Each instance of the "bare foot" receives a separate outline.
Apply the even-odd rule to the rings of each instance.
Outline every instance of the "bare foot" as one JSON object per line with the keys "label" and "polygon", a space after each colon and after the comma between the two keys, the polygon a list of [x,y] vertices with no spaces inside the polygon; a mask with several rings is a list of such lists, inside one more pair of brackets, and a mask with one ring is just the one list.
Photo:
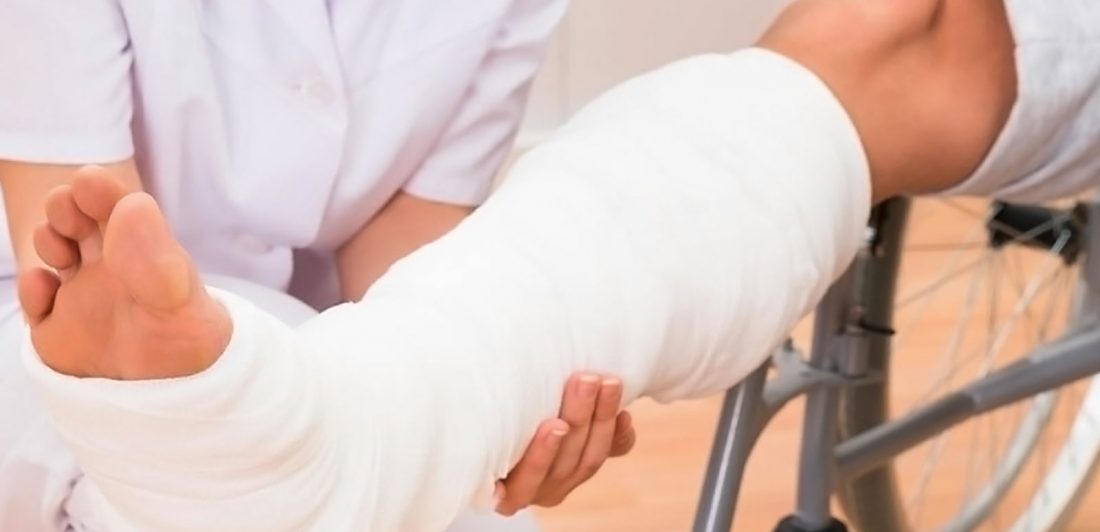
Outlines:
{"label": "bare foot", "polygon": [[45,202],[48,222],[39,227],[34,236],[35,249],[44,261],[58,271],[35,269],[22,273],[19,283],[20,300],[31,329],[31,340],[43,361],[57,372],[80,377],[102,377],[125,380],[179,377],[199,373],[214,363],[227,345],[233,327],[225,309],[206,292],[188,255],[173,237],[153,198],[143,193],[126,193],[122,185],[100,168],[88,167],[78,172],[71,186],[56,187]]}

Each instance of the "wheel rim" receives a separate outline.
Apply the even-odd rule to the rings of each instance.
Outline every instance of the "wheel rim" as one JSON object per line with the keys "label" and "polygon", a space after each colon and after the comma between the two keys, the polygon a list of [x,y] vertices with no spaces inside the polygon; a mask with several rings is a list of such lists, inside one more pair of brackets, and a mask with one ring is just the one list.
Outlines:
{"label": "wheel rim", "polygon": [[[1066,444],[1062,449],[1038,490],[1038,494],[1012,527],[1013,532],[1057,529],[1065,525],[1078,501],[1082,489],[1089,485],[1090,478],[1095,471],[1100,450],[1100,384],[1100,379],[1092,378],[1089,383],[1081,407],[1081,414],[1075,419]],[[1066,489],[1065,486],[1074,486],[1074,490]]]}
{"label": "wheel rim", "polygon": [[[889,358],[894,380],[930,376],[932,383],[917,394],[881,396],[893,405],[892,416],[907,411],[1009,363],[1035,346],[1055,338],[1067,324],[1076,275],[1057,255],[1011,245],[998,249],[988,248],[983,211],[977,203],[941,200],[915,204],[894,310],[897,333]],[[1100,386],[1084,381],[972,419],[898,457],[893,466],[898,492],[893,503],[904,507],[904,519],[913,530],[967,530],[982,529],[1046,530],[1058,523],[1094,465],[1100,439],[1100,424],[1090,422],[1100,410]],[[939,227],[951,216],[969,221],[970,228],[951,231],[934,238],[922,233],[921,220],[935,219]],[[932,277],[913,275],[913,268],[931,271],[919,256],[920,252],[938,256],[942,265]],[[913,362],[928,366],[929,349],[938,340],[941,347],[933,374],[923,375]],[[954,313],[958,319],[946,328],[940,314]],[[860,504],[861,493],[848,493],[848,506]],[[983,339],[972,338],[980,320]],[[922,333],[926,322],[941,332]],[[1067,443],[1052,451],[1055,443]],[[954,471],[954,479],[943,472]],[[954,245],[945,245],[944,236]]]}

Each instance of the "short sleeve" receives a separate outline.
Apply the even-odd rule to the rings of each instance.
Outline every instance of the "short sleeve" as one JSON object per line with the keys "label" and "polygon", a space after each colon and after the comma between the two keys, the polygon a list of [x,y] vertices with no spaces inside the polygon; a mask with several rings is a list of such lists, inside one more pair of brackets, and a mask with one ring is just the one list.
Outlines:
{"label": "short sleeve", "polygon": [[0,85],[0,159],[42,163],[73,164],[120,161],[132,155],[131,119],[132,113],[130,72],[132,62],[127,28],[117,0],[0,0],[0,71],[3,81]]}
{"label": "short sleeve", "polygon": [[522,116],[532,81],[542,63],[552,35],[566,8],[566,0],[516,0],[510,10],[465,96],[464,102],[440,140],[438,147],[407,183],[404,190],[412,195],[435,201],[465,205],[479,205],[489,194],[494,176],[509,153]]}

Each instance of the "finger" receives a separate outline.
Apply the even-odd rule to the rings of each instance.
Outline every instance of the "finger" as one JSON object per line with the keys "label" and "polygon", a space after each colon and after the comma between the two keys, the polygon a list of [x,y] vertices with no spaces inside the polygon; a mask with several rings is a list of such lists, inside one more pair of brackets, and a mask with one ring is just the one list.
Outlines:
{"label": "finger", "polygon": [[495,482],[493,497],[495,507],[499,508],[500,505],[504,500],[507,494],[506,486],[504,481],[499,480]]}
{"label": "finger", "polygon": [[499,502],[495,511],[501,515],[510,516],[531,504],[535,499],[559,451],[563,437],[569,432],[569,425],[558,418],[541,424],[534,439],[520,461],[498,488]]}
{"label": "finger", "polygon": [[580,459],[568,478],[559,480],[551,477],[552,483],[546,485],[536,503],[545,506],[557,506],[575,489],[596,473],[610,454],[615,428],[615,422],[622,398],[622,383],[617,379],[603,379],[601,384],[588,433],[588,437],[582,450]]}
{"label": "finger", "polygon": [[588,435],[595,411],[600,388],[600,379],[597,375],[583,374],[572,377],[566,387],[560,418],[569,424],[570,432],[562,441],[561,449],[550,471],[549,478],[551,482],[566,483],[572,478],[581,458],[588,439]]}
{"label": "finger", "polygon": [[628,411],[623,411],[618,416],[616,420],[616,426],[614,440],[612,444],[611,457],[619,457],[628,454],[634,447],[636,440],[636,432],[633,423],[632,417]]}
{"label": "finger", "polygon": [[602,381],[593,419],[588,438],[577,470],[574,477],[574,484],[569,490],[592,477],[599,469],[610,455],[614,439],[617,416],[620,410],[623,394],[622,382],[618,379],[610,378]]}

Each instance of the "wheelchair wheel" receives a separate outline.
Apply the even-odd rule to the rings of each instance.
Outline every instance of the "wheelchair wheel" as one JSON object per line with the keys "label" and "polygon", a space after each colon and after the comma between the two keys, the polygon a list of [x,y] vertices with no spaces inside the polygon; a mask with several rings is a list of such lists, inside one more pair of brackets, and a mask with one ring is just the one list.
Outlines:
{"label": "wheelchair wheel", "polygon": [[[1082,292],[1077,288],[1087,224],[1087,211],[1071,202],[1043,207],[1015,205],[984,201],[933,199],[915,201],[895,200],[877,209],[871,228],[868,248],[857,264],[856,299],[875,325],[896,330],[895,335],[871,340],[870,368],[884,376],[880,383],[843,390],[840,408],[840,439],[848,438],[926,403],[1027,355],[1037,346],[1063,334],[1080,316]],[[891,463],[838,486],[839,499],[853,528],[869,532],[944,530],[1045,531],[1063,526],[1089,483],[1100,453],[1100,379],[1088,378],[971,419],[895,457]]]}

